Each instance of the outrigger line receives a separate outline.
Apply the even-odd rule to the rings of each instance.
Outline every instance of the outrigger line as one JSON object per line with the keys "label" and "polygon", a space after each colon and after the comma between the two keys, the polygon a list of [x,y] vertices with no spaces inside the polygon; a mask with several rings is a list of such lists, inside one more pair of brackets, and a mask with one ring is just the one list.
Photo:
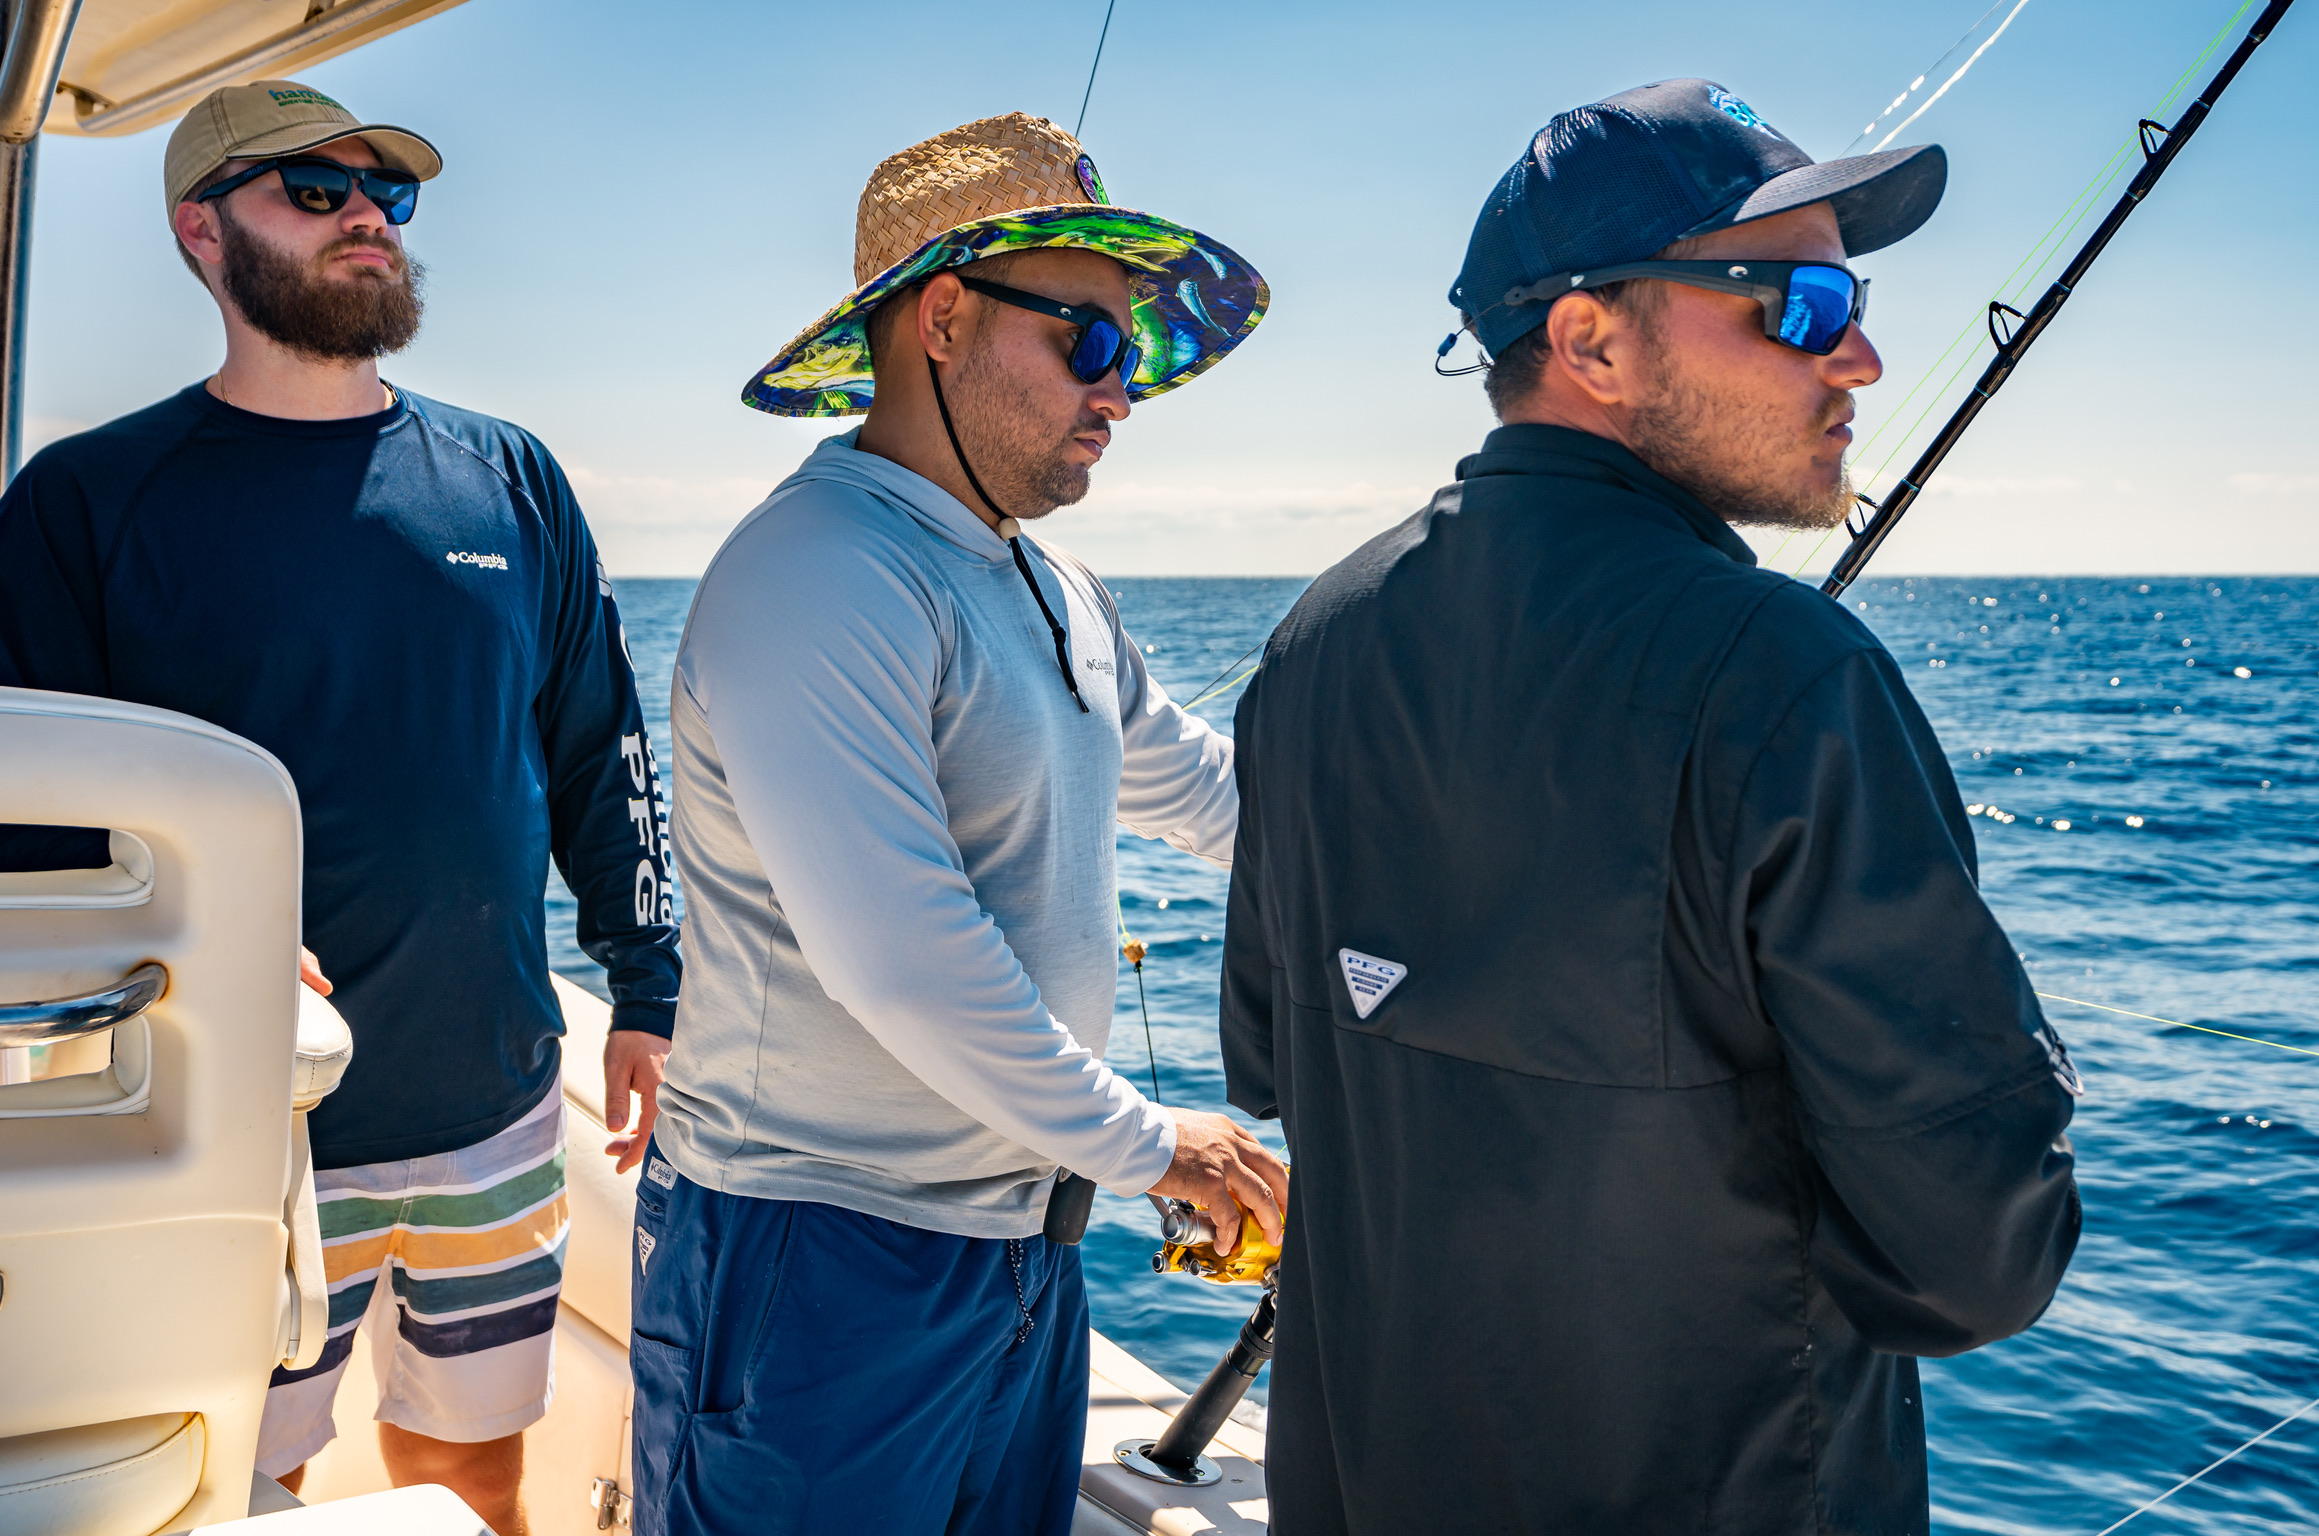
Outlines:
{"label": "outrigger line", "polygon": [[[1934,63],[1921,73],[1846,146],[1839,157],[1848,156],[1877,130],[1884,120],[1896,112],[1978,32],[1982,25],[2003,6],[2005,0],[1996,0]],[[1990,37],[1905,120],[1889,132],[1872,149],[1881,150],[1919,118],[1958,81],[2003,33],[2028,0],[2018,0],[2013,9]]]}
{"label": "outrigger line", "polygon": [[1840,596],[1858,576],[1983,408],[2008,379],[2128,217],[2152,189],[2250,57],[2284,15],[2294,0],[2271,0],[2243,40],[2200,95],[2170,127],[2145,118],[2137,126],[2144,162],[2121,198],[2042,297],[2026,315],[2001,301],[1991,299],[1985,317],[1996,353],[1973,388],[1901,481],[1879,502],[1860,492],[1858,498],[1872,513],[1858,528],[1846,523],[1855,536],[1820,588],[1830,596]]}
{"label": "outrigger line", "polygon": [[1081,134],[1101,58],[1116,0],[1108,0],[1105,17],[1083,97],[1082,105],[1073,132],[1073,137],[1078,138]]}

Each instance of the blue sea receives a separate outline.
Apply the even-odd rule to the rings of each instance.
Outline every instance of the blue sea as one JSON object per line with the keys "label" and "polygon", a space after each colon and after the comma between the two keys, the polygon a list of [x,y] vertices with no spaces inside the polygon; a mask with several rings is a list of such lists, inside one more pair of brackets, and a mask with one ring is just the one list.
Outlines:
{"label": "blue sea", "polygon": [[[2081,1002],[2046,1004],[2089,1084],[2073,1129],[2086,1208],[2085,1238],[2052,1309],[2030,1333],[1954,1360],[1924,1362],[1937,1530],[2092,1536],[2319,1396],[2319,1055],[2319,1024],[2319,832],[2312,820],[2319,759],[2319,578],[1924,578],[1863,581],[1848,598],[1900,661],[1948,751],[1980,838],[1983,887],[2042,991]],[[1168,1103],[1223,1109],[1214,1029],[1227,879],[1209,867],[1122,832],[1119,863],[1124,922],[1150,948],[1141,979],[1161,1090]],[[1196,1383],[1226,1348],[1255,1298],[1245,1290],[1149,1272],[1155,1234],[1149,1206],[1102,1195],[1084,1247],[1097,1326],[1179,1384]],[[1176,698],[1197,694],[1272,628],[1305,585],[1284,579],[1133,579],[1114,582],[1125,621]],[[2266,1533],[2319,1530],[2319,1408],[2134,1520],[2129,1532]],[[663,764],[669,668],[693,583],[638,580],[616,584]],[[1109,1059],[1148,1080],[1137,977],[1124,963]],[[571,946],[571,903],[553,892],[558,969],[601,991],[601,975]],[[2090,1008],[2084,1001],[2254,1038],[2247,1041]],[[1200,707],[1227,731],[1236,688]]]}

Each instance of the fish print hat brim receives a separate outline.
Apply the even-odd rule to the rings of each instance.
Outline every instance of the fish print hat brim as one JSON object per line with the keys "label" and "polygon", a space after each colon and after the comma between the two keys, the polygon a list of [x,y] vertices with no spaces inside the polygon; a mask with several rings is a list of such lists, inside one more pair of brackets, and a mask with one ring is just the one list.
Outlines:
{"label": "fish print hat brim", "polygon": [[885,298],[943,270],[1004,253],[1052,247],[1089,249],[1113,257],[1138,278],[1131,321],[1142,356],[1125,392],[1135,403],[1175,388],[1211,367],[1249,335],[1266,313],[1270,291],[1259,273],[1229,247],[1185,227],[1136,210],[1104,204],[1070,204],[1018,210],[962,224],[941,234],[856,289],[786,346],[745,386],[743,403],[775,415],[830,418],[861,414],[872,404],[874,381],[866,328],[869,315]]}

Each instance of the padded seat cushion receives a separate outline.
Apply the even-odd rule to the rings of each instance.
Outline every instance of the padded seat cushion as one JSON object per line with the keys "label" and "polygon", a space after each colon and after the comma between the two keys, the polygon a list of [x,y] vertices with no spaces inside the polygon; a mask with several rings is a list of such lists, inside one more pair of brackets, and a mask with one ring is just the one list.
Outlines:
{"label": "padded seat cushion", "polygon": [[298,989],[299,1003],[292,1095],[295,1109],[310,1110],[337,1088],[351,1060],[353,1044],[352,1032],[337,1009],[324,998],[301,984]]}
{"label": "padded seat cushion", "polygon": [[178,1412],[0,1439],[0,1536],[145,1536],[162,1529],[192,1497],[199,1483],[207,1445],[202,1419]]}

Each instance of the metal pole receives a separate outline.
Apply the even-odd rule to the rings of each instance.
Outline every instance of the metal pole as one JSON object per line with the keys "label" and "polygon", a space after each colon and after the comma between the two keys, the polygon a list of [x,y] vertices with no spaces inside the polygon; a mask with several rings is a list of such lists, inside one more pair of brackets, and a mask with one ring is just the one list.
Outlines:
{"label": "metal pole", "polygon": [[[2145,161],[2116,205],[2026,317],[1992,302],[1989,322],[1996,353],[1969,395],[1853,539],[1820,589],[1831,596],[1840,596],[1857,577],[1978,414],[2018,366],[2027,350],[2052,322],[2098,256],[2168,168],[2247,61],[2287,11],[2293,0],[2273,0],[2199,97],[2170,128],[2147,121],[2140,125]],[[2009,314],[2018,324],[2009,334],[1999,331],[2000,318]]]}
{"label": "metal pole", "polygon": [[23,407],[30,256],[38,139],[17,145],[0,143],[0,485],[12,480],[21,462],[23,443]]}

